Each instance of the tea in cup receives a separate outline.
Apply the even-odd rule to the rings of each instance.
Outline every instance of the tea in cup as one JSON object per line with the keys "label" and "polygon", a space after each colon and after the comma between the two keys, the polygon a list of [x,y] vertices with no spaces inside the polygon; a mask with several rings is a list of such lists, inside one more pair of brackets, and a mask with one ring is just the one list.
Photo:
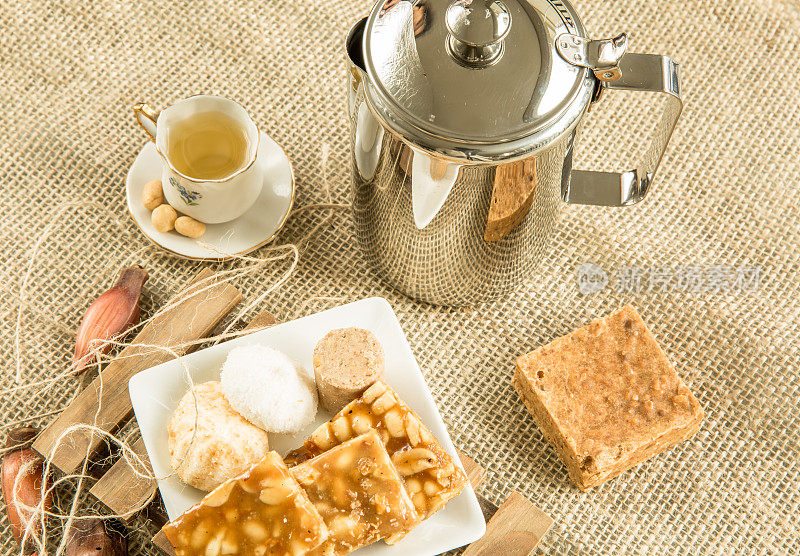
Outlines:
{"label": "tea in cup", "polygon": [[241,105],[225,98],[206,95],[197,95],[177,102],[157,114],[143,102],[133,107],[137,120],[149,135],[162,159],[162,184],[165,198],[177,211],[209,224],[227,222],[240,216],[250,208],[261,193],[263,178],[261,168],[255,163],[258,153],[259,132],[255,124]]}

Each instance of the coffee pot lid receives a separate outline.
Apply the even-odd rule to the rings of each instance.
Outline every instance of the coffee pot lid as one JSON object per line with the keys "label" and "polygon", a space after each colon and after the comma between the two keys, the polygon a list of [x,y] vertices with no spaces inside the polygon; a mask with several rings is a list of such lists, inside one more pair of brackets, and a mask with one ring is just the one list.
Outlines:
{"label": "coffee pot lid", "polygon": [[572,7],[562,0],[382,0],[373,9],[365,26],[363,47],[365,68],[369,79],[367,95],[376,112],[390,127],[423,148],[455,157],[481,161],[508,158],[541,147],[571,127],[583,113],[592,96],[595,82],[588,68],[567,61],[557,48],[557,39],[569,38],[577,42],[586,34]]}

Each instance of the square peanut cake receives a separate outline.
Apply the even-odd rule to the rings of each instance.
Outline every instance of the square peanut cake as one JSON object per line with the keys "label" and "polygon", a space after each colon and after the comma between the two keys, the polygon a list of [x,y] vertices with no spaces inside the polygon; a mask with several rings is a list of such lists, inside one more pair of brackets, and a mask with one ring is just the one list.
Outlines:
{"label": "square peanut cake", "polygon": [[567,468],[570,478],[583,490],[596,486],[693,435],[700,427],[702,411],[696,399],[680,380],[674,368],[635,309],[628,305],[573,332],[518,358],[512,383],[540,429]]}
{"label": "square peanut cake", "polygon": [[[301,447],[287,454],[285,461],[290,467],[317,456],[354,437],[375,430],[379,435],[391,459],[405,482],[405,488],[420,516],[425,520],[441,509],[461,492],[467,484],[467,477],[413,410],[409,408],[386,382],[377,381],[358,398],[348,404],[328,422],[317,428]],[[386,539],[387,544],[393,544],[403,538],[404,534],[397,534]]]}
{"label": "square peanut cake", "polygon": [[288,554],[305,554],[323,544],[330,536],[324,520],[278,454],[270,451],[262,460],[243,474],[227,481],[205,496],[202,501],[165,526],[163,531],[178,556],[206,556],[210,554],[247,554],[255,556],[282,556]]}
{"label": "square peanut cake", "polygon": [[349,553],[363,546],[413,529],[421,521],[411,499],[405,490],[403,480],[391,460],[378,433],[374,429],[366,433],[336,446],[320,455],[291,469],[292,475],[305,489],[309,498],[327,525],[330,535],[322,545],[309,552],[309,556],[336,556]]}

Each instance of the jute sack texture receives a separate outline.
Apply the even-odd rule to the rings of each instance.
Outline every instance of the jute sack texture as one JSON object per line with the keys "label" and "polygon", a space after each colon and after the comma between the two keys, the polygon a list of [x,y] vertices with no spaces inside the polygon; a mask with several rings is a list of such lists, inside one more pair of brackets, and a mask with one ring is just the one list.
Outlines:
{"label": "jute sack texture", "polygon": [[[643,204],[625,209],[567,206],[549,254],[538,269],[516,292],[496,302],[461,310],[417,304],[382,284],[366,267],[355,242],[350,210],[307,210],[292,218],[277,242],[292,242],[321,222],[325,224],[309,241],[291,280],[262,305],[284,320],[377,294],[393,305],[455,442],[489,471],[483,493],[499,504],[513,489],[521,492],[556,520],[540,547],[544,553],[798,554],[800,497],[800,384],[797,347],[799,260],[800,71],[800,17],[796,2],[629,0],[614,2],[580,0],[576,5],[592,37],[606,37],[627,30],[632,51],[666,53],[681,62],[686,107],[653,190]],[[30,418],[44,426],[75,392],[77,380],[64,380],[46,390],[24,386],[46,379],[69,364],[75,328],[88,302],[111,284],[119,267],[138,261],[150,271],[144,309],[148,315],[204,264],[178,260],[151,246],[130,220],[124,202],[125,174],[146,138],[132,119],[131,104],[143,100],[159,108],[194,93],[214,93],[238,100],[287,151],[295,167],[298,206],[328,202],[321,164],[323,148],[328,148],[327,175],[333,203],[349,202],[344,38],[351,24],[368,13],[368,1],[258,2],[1,2],[0,13],[0,242],[5,263],[0,268],[0,427]],[[509,383],[516,357],[628,302],[636,306],[705,410],[705,421],[697,436],[588,494],[576,490]],[[576,167],[610,170],[631,166],[631,158],[640,151],[658,105],[645,95],[613,93],[590,112],[576,157]],[[250,300],[287,268],[286,260],[236,284]],[[582,266],[609,281],[599,292],[583,293],[577,282],[578,268]],[[133,554],[151,554],[144,517],[134,522]],[[0,524],[3,554],[15,553],[5,517]],[[32,263],[33,244],[52,226]],[[19,303],[26,304],[17,330]],[[16,382],[18,352],[22,382]]]}

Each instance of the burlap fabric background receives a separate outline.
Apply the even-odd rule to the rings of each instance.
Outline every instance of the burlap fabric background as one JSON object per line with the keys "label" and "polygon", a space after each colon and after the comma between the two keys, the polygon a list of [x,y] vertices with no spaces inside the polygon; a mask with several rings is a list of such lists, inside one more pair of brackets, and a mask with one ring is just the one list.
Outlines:
{"label": "burlap fabric background", "polygon": [[[798,553],[800,383],[797,346],[800,241],[798,236],[800,135],[799,7],[791,2],[635,0],[612,2],[580,0],[577,6],[592,37],[628,30],[634,50],[667,53],[681,62],[686,106],[653,192],[642,205],[624,210],[566,206],[562,228],[539,272],[513,295],[491,304],[460,310],[416,304],[381,284],[365,267],[354,240],[350,212],[340,209],[309,244],[291,281],[264,304],[283,320],[370,295],[386,296],[395,309],[456,443],[489,470],[483,492],[497,503],[517,489],[552,516],[556,523],[539,547],[546,553]],[[368,11],[369,2],[243,2],[3,2],[0,6],[0,242],[5,263],[0,268],[1,425],[62,408],[76,387],[70,380],[41,395],[14,388],[14,332],[21,285],[34,243],[64,201],[97,202],[113,211],[113,219],[87,204],[65,209],[31,271],[21,341],[24,381],[46,378],[69,362],[73,331],[87,303],[108,286],[120,266],[136,260],[150,270],[145,303],[148,312],[203,265],[167,257],[139,235],[124,209],[124,175],[146,138],[131,117],[130,105],[143,99],[158,107],[199,91],[237,98],[287,150],[297,172],[297,206],[325,201],[319,163],[322,144],[330,145],[330,180],[334,202],[348,202],[344,37],[350,25]],[[588,494],[576,490],[509,384],[515,357],[629,301],[636,305],[706,411],[704,426],[691,440]],[[590,114],[578,159],[581,167],[617,168],[632,154],[626,139],[647,129],[647,101],[617,93]],[[592,263],[612,276],[608,286],[595,294],[580,293],[575,270],[584,263]],[[279,241],[292,241],[329,213],[318,209],[293,218]],[[724,268],[759,267],[758,281],[719,284],[710,278]],[[238,285],[250,299],[286,268],[284,263]],[[665,268],[654,285],[614,279]],[[4,517],[0,537],[5,555],[14,552]],[[156,553],[139,534],[131,545],[136,553]]]}

